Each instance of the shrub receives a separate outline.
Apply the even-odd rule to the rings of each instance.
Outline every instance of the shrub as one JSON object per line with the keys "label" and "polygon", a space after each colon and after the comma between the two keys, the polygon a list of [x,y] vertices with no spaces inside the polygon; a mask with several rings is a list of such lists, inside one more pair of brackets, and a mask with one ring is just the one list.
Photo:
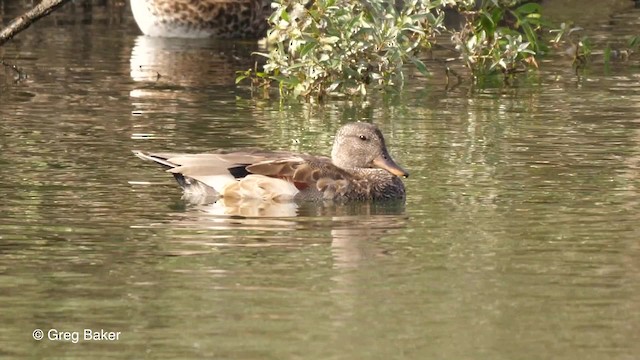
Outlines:
{"label": "shrub", "polygon": [[[548,49],[539,39],[539,34],[544,25],[540,15],[540,6],[535,3],[518,4],[516,0],[396,0],[392,2],[384,0],[277,0],[273,3],[274,11],[269,20],[271,27],[268,33],[268,42],[272,45],[268,53],[260,53],[266,60],[263,70],[249,70],[238,73],[237,82],[250,78],[253,86],[269,87],[272,82],[278,82],[281,97],[322,98],[328,96],[364,96],[372,88],[399,89],[403,86],[405,64],[413,64],[423,75],[429,72],[419,57],[432,47],[438,34],[449,30],[459,56],[477,80],[480,76],[502,73],[506,78],[537,64],[534,57]],[[445,8],[454,9],[466,18],[461,29],[444,29],[444,12]]]}

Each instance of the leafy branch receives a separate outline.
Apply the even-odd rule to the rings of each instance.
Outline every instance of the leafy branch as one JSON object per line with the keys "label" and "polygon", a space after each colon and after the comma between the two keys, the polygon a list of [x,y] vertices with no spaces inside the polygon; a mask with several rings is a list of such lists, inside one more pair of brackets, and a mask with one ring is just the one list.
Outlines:
{"label": "leafy branch", "polygon": [[[554,31],[542,16],[541,7],[538,3],[518,0],[322,0],[276,0],[272,5],[275,9],[269,19],[271,27],[268,33],[269,52],[257,54],[267,60],[261,71],[257,68],[238,72],[236,82],[249,80],[252,90],[260,90],[267,95],[272,84],[277,84],[280,96],[286,98],[322,99],[328,96],[364,96],[373,89],[399,91],[404,85],[406,64],[410,64],[425,76],[429,74],[426,64],[421,60],[436,42],[437,35],[449,32],[458,58],[470,71],[474,82],[496,74],[502,75],[506,83],[517,74],[539,67],[536,58],[549,52],[549,44],[556,46],[562,42],[571,44],[576,68],[584,67],[591,55],[591,45],[586,37],[576,38],[578,29],[565,24]],[[465,19],[460,29],[446,29],[444,25],[445,9],[453,9]],[[619,52],[613,51],[605,52],[605,62],[615,56],[628,56],[640,47],[640,38],[630,39],[627,48]],[[554,38],[548,39],[550,31]]]}
{"label": "leafy branch", "polygon": [[274,3],[275,9],[269,20],[272,26],[267,39],[275,45],[269,53],[260,53],[267,61],[263,72],[240,72],[238,80],[255,77],[263,84],[273,81],[278,82],[280,94],[284,96],[322,98],[328,95],[365,95],[368,88],[401,88],[404,81],[403,67],[407,63],[414,64],[420,72],[427,74],[427,67],[417,56],[435,42],[435,36],[443,29],[443,5],[454,1],[437,1],[407,0],[399,10],[391,3],[379,0],[366,1],[332,0],[319,0],[310,4],[299,0],[282,0]]}

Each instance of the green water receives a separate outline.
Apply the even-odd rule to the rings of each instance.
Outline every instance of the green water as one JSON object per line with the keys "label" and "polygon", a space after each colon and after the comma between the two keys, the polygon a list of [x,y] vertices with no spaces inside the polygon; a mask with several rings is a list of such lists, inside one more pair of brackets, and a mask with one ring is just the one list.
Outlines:
{"label": "green water", "polygon": [[[249,66],[240,59],[258,48],[250,43],[151,40],[140,36],[125,6],[85,21],[64,21],[64,14],[37,25],[0,50],[0,56],[15,62],[30,76],[17,83],[11,70],[0,69],[0,299],[0,356],[4,359],[41,358],[258,359],[634,359],[640,351],[640,229],[640,68],[638,60],[613,64],[607,72],[598,62],[579,79],[566,61],[557,58],[512,88],[473,89],[467,82],[447,89],[441,74],[412,81],[402,96],[373,97],[364,103],[332,101],[324,105],[281,104],[276,100],[251,100],[246,89],[233,88],[233,70]],[[343,123],[357,120],[372,121],[380,125],[394,159],[412,174],[405,182],[408,194],[406,205],[336,204],[306,204],[293,209],[293,217],[222,216],[210,207],[185,204],[171,176],[131,155],[131,149],[201,152],[217,148],[252,146],[329,154],[334,133]],[[590,24],[603,43],[616,41],[640,26],[640,10],[627,9],[604,20],[626,27]],[[84,340],[84,329],[120,332],[118,340]],[[78,342],[49,340],[49,329],[79,334]],[[32,339],[34,329],[44,330],[45,340]]]}

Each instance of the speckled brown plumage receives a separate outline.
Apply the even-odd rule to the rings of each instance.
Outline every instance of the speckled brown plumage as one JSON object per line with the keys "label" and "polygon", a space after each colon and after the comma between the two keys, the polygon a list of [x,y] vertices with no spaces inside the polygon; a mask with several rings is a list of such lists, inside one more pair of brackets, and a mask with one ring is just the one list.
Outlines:
{"label": "speckled brown plumage", "polygon": [[204,0],[131,0],[131,6],[134,16],[142,32],[149,36],[168,37],[186,37],[249,38],[257,38],[264,37],[268,28],[267,19],[271,12],[270,0],[242,0],[238,1]]}

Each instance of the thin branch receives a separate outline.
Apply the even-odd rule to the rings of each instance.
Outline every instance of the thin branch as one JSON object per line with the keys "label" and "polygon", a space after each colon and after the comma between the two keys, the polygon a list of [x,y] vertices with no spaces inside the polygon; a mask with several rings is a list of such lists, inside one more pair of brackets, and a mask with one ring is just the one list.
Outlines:
{"label": "thin branch", "polygon": [[43,0],[33,8],[20,16],[11,21],[9,25],[0,31],[0,47],[15,36],[15,35],[29,27],[32,24],[41,18],[49,14],[71,0]]}
{"label": "thin branch", "polygon": [[7,63],[4,59],[0,59],[0,65],[2,65],[15,71],[17,74],[16,82],[18,82],[27,78],[27,75],[15,65]]}

